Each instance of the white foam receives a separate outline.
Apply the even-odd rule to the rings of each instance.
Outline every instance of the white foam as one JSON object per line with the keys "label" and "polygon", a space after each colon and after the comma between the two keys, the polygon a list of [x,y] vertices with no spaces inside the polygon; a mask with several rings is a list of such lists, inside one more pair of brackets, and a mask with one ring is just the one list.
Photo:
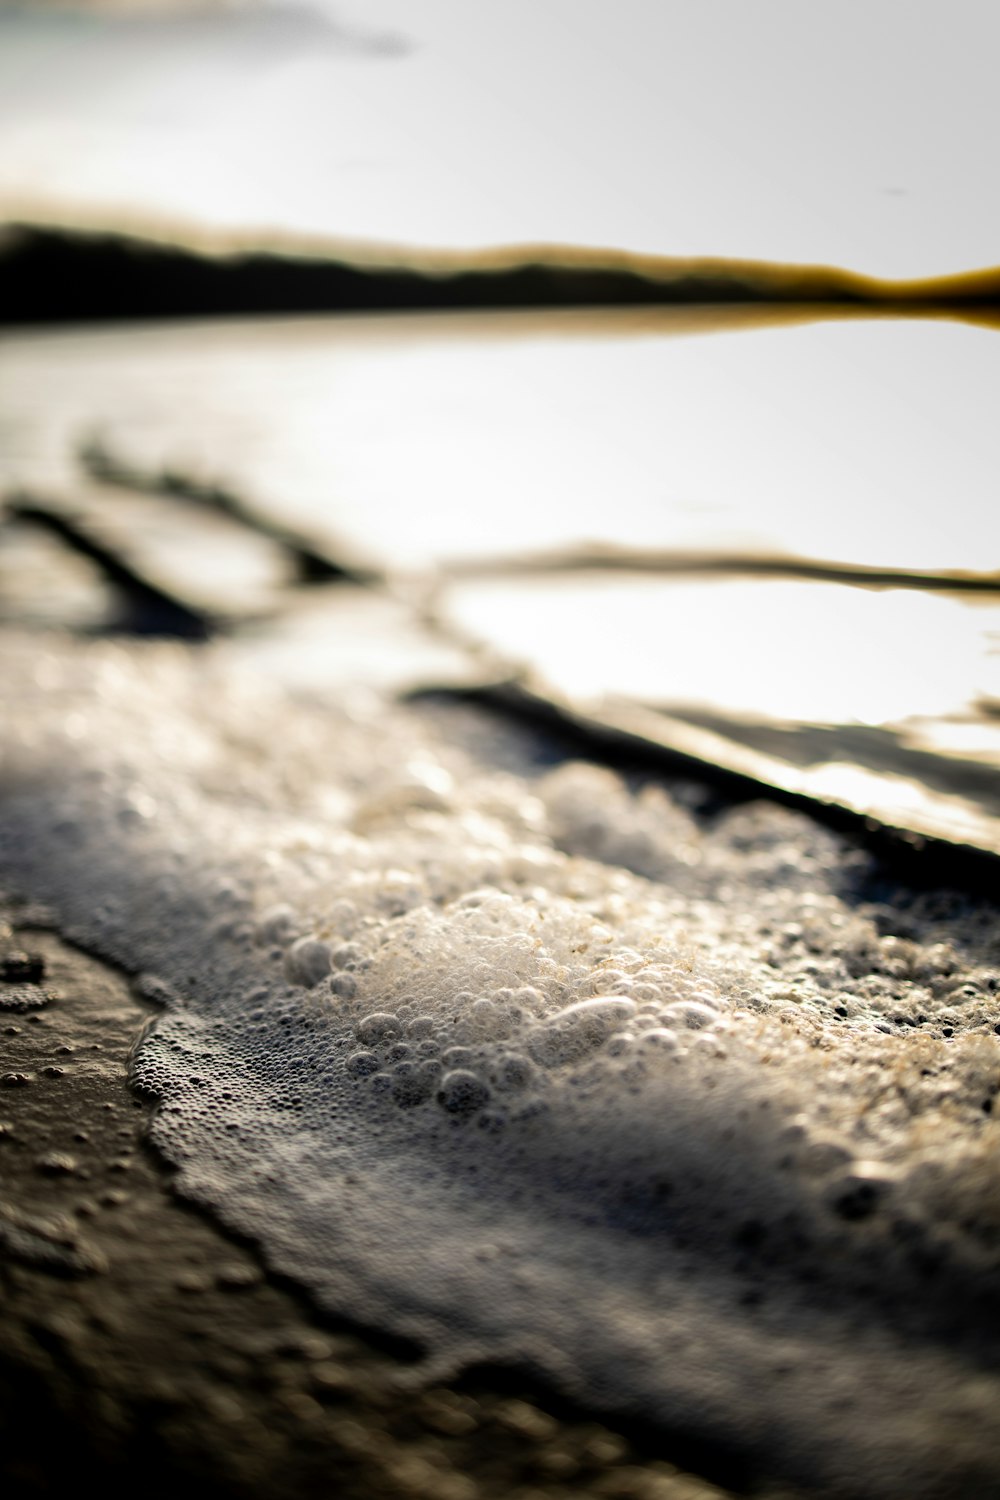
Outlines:
{"label": "white foam", "polygon": [[[577,764],[539,774],[508,745],[501,770],[489,762],[482,718],[361,699],[347,705],[297,699],[233,672],[226,658],[179,648],[12,644],[5,650],[10,709],[3,732],[1,869],[11,885],[54,906],[70,935],[139,972],[167,1009],[137,1052],[136,1079],[160,1098],[153,1137],[179,1169],[179,1188],[259,1243],[268,1263],[300,1280],[326,1308],[420,1341],[438,1368],[511,1358],[605,1412],[638,1416],[760,1454],[779,1472],[845,1492],[930,1494],[958,1453],[977,1475],[996,1464],[994,1346],[983,1309],[996,1311],[1000,1208],[992,1102],[1000,1077],[994,912],[937,898],[861,901],[864,859],[804,817],[762,805],[735,810],[705,829],[661,788],[635,792],[610,771]],[[863,1386],[866,1420],[851,1402]]]}

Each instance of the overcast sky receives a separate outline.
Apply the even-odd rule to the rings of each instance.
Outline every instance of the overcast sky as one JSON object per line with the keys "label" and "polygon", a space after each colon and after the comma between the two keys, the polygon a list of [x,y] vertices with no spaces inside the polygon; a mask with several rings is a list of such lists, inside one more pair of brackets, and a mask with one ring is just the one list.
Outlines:
{"label": "overcast sky", "polygon": [[318,4],[153,12],[0,7],[0,215],[82,216],[95,223],[170,222],[201,228],[294,232],[415,246],[469,247],[539,241],[618,247],[679,256],[720,256],[837,264],[876,275],[912,277],[1000,263],[998,186],[1000,6],[989,0],[637,0],[387,0],[338,5]]}

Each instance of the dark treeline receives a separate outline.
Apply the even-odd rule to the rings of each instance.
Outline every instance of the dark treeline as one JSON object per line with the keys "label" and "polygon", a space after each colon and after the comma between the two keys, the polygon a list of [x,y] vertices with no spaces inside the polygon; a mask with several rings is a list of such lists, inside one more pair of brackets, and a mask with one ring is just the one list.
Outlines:
{"label": "dark treeline", "polygon": [[0,233],[0,322],[8,325],[263,313],[297,313],[774,302],[954,309],[988,316],[1000,306],[1000,277],[993,273],[895,289],[827,268],[772,267],[737,261],[695,267],[652,261],[601,265],[598,255],[527,251],[524,263],[498,263],[485,257],[465,265],[452,261],[439,267],[370,265],[329,258],[262,251],[215,256],[176,246],[124,236],[15,225]]}

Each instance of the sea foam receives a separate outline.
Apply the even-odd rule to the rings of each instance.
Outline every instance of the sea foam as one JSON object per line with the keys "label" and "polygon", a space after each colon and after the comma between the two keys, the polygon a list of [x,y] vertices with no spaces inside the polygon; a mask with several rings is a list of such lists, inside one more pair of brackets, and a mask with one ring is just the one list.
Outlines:
{"label": "sea foam", "polygon": [[613,1418],[639,1420],[738,1452],[753,1466],[837,1494],[940,1494],[957,1479],[982,1488],[1000,1473],[996,1420],[1000,1221],[997,1120],[1000,932],[993,909],[948,897],[879,892],[865,857],[806,817],[757,803],[704,820],[657,784],[637,789],[609,770],[582,763],[540,769],[517,737],[497,738],[476,712],[401,705],[360,693],[338,702],[296,696],[237,670],[221,650],[12,641],[4,646],[9,708],[3,735],[0,873],[14,890],[51,905],[68,936],[133,970],[164,1011],[136,1049],[134,1080],[159,1100],[152,1129],[182,1192],[258,1243],[268,1265],[297,1279],[326,1310],[416,1341],[436,1374],[479,1362],[509,1363]]}

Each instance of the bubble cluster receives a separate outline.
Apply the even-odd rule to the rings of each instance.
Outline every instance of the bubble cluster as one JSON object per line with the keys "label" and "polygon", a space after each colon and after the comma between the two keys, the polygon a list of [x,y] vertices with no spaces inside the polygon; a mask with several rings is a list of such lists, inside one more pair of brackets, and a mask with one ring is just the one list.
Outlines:
{"label": "bubble cluster", "polygon": [[[974,1464],[996,1464],[992,1334],[1000,1308],[996,1095],[1000,1089],[1000,936],[994,908],[940,893],[892,892],[872,881],[865,857],[802,815],[756,803],[700,820],[667,792],[583,763],[542,770],[508,738],[498,766],[474,710],[296,699],[234,672],[225,655],[149,646],[52,645],[41,663],[33,645],[8,640],[4,667],[11,710],[2,730],[0,872],[11,887],[52,907],[69,935],[137,972],[164,1011],[137,1047],[134,1078],[160,1100],[153,1130],[184,1192],[263,1247],[269,1264],[303,1282],[326,1308],[422,1341],[438,1364],[510,1358],[603,1410],[696,1430],[708,1441],[767,1446],[777,1465],[844,1495],[861,1471],[869,1494],[933,1494],[949,1432]],[[864,1387],[871,1420],[863,1426],[837,1392]]]}

